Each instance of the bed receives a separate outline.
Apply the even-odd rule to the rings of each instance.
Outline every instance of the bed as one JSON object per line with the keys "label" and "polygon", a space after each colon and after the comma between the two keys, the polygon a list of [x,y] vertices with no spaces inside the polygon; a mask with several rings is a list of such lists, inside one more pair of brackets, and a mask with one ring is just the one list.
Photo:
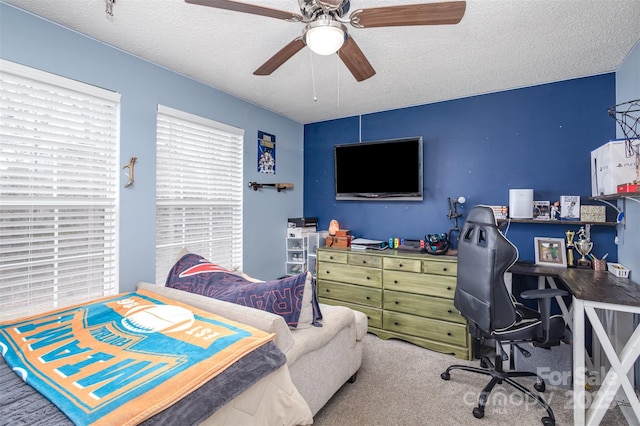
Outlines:
{"label": "bed", "polygon": [[[275,344],[273,335],[159,295],[140,290],[36,316],[0,324],[0,346],[3,356],[0,360],[0,424],[194,424],[281,424],[286,425],[309,424],[313,422],[310,409],[291,381],[285,356]],[[105,347],[128,350],[126,355],[112,355]],[[157,336],[169,347],[153,342],[150,336]],[[166,360],[151,362],[161,351]],[[61,382],[70,382],[72,386],[63,387]],[[199,343],[182,341],[195,338]],[[206,344],[202,343],[203,336],[209,338]],[[137,369],[125,369],[136,364]],[[194,313],[191,319],[186,311]]]}

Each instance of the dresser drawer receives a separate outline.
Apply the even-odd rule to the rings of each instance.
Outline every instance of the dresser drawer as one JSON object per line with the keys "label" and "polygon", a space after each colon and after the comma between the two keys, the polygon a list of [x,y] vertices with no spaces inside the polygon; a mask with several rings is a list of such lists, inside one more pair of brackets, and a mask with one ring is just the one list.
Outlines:
{"label": "dresser drawer", "polygon": [[317,251],[317,257],[318,261],[324,261],[337,263],[348,264],[348,258],[349,252],[343,252],[339,251]]}
{"label": "dresser drawer", "polygon": [[466,320],[459,314],[457,309],[454,307],[453,300],[407,293],[384,290],[383,297],[383,309],[442,320],[466,324]]}
{"label": "dresser drawer", "polygon": [[337,281],[371,287],[382,288],[382,269],[371,268],[334,263],[320,262],[317,271],[317,280],[326,280]]}
{"label": "dresser drawer", "polygon": [[453,299],[456,285],[456,277],[440,275],[417,274],[407,272],[383,270],[383,276],[384,288],[389,290],[400,291],[444,298]]}
{"label": "dresser drawer", "polygon": [[447,343],[460,346],[466,346],[467,342],[467,329],[465,324],[454,323],[389,311],[385,310],[383,313],[383,328],[387,330]]}
{"label": "dresser drawer", "polygon": [[362,312],[367,316],[368,322],[368,327],[375,328],[382,328],[382,313],[381,309],[377,309],[369,306],[359,305],[351,303],[338,300],[328,299],[323,297],[319,297],[319,302],[325,304],[339,306],[344,306],[349,308],[355,310]]}
{"label": "dresser drawer", "polygon": [[392,257],[385,257],[383,264],[383,268],[387,270],[404,271],[419,273],[421,272],[421,260],[417,259],[398,258]]}
{"label": "dresser drawer", "polygon": [[321,280],[319,280],[317,286],[318,287],[317,291],[319,298],[326,298],[343,301],[347,301],[353,303],[378,308],[382,308],[382,290],[360,286]]}
{"label": "dresser drawer", "polygon": [[423,260],[422,267],[422,273],[452,276],[456,277],[457,273],[457,262],[442,261],[430,260]]}
{"label": "dresser drawer", "polygon": [[365,254],[356,254],[352,253],[349,255],[349,259],[348,263],[352,265],[372,267],[375,268],[382,268],[382,258],[378,256],[369,255]]}

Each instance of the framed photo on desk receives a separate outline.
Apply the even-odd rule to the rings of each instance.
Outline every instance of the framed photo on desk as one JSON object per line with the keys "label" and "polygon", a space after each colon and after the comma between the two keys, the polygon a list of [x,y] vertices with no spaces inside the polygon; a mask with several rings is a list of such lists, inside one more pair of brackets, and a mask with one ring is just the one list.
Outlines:
{"label": "framed photo on desk", "polygon": [[535,264],[543,266],[549,266],[566,267],[567,265],[565,243],[564,239],[560,238],[536,237],[534,238],[535,250]]}

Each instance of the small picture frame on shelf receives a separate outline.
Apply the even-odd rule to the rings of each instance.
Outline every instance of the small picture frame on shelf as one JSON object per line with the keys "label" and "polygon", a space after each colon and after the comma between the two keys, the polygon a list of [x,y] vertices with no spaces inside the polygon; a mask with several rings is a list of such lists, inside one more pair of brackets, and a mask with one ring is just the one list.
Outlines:
{"label": "small picture frame on shelf", "polygon": [[535,265],[546,266],[566,267],[567,265],[565,244],[565,240],[561,238],[536,237],[534,238],[535,250]]}
{"label": "small picture frame on shelf", "polygon": [[550,220],[550,201],[533,201],[533,220]]}

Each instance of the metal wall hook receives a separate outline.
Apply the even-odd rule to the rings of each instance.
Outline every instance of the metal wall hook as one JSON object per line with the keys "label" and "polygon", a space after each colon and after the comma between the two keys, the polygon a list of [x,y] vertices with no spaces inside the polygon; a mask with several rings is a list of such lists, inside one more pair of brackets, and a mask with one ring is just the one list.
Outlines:
{"label": "metal wall hook", "polygon": [[129,168],[128,172],[124,172],[128,177],[128,181],[125,185],[124,187],[126,188],[130,186],[134,183],[134,165],[137,159],[137,157],[131,157],[131,158],[128,164],[125,164],[122,168],[124,169]]}

